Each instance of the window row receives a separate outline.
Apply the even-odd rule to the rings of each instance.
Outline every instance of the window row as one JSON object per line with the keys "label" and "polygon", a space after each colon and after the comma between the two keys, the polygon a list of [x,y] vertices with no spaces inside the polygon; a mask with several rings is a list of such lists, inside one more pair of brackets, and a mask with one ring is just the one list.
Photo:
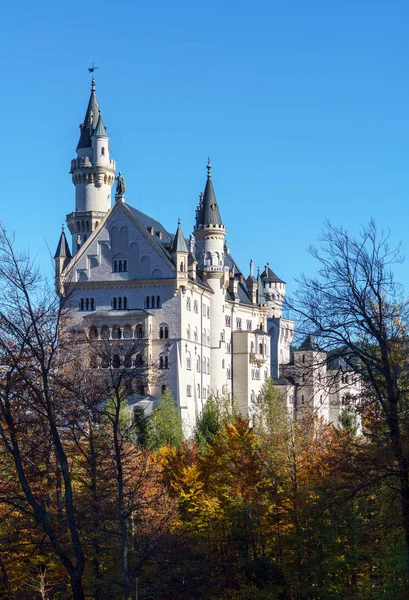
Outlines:
{"label": "window row", "polygon": [[151,295],[153,296],[146,296],[145,299],[144,304],[144,308],[159,308],[161,307],[161,303],[160,296],[155,296]]}
{"label": "window row", "polygon": [[169,329],[167,325],[161,325],[159,328],[159,338],[162,339],[168,339],[169,337]]}
{"label": "window row", "polygon": [[81,298],[79,303],[81,312],[82,311],[94,311],[95,309],[95,299],[93,298]]}
{"label": "window row", "polygon": [[103,356],[91,355],[89,363],[90,368],[109,368],[118,369],[123,368],[127,369],[143,367],[144,363],[143,357],[140,354],[136,355],[131,355],[127,354],[125,355],[113,354],[112,357],[108,356]]}
{"label": "window row", "polygon": [[[191,311],[192,302],[190,297],[187,297],[186,302],[186,309],[189,311]],[[198,314],[198,301],[195,299],[193,302],[193,312],[197,314]],[[210,316],[210,310],[209,308],[209,312],[208,316]],[[206,314],[204,313],[203,313],[204,315]]]}
{"label": "window row", "polygon": [[90,327],[89,332],[89,338],[92,340],[105,339],[103,340],[112,339],[142,339],[144,336],[144,332],[141,324],[134,326],[128,325],[128,324],[122,327],[116,324],[110,327],[105,325],[100,328],[98,328],[95,326]]}
{"label": "window row", "polygon": [[[266,354],[266,347],[262,344],[264,343],[259,343],[258,346],[258,352],[261,356],[262,355]],[[253,341],[251,341],[250,346],[250,350],[253,355],[255,351],[255,345]]]}
{"label": "window row", "polygon": [[[207,388],[205,387],[202,388],[202,398],[207,400],[210,396],[210,388],[208,385]],[[201,396],[201,388],[200,384],[197,384],[197,397],[200,398]],[[187,385],[187,396],[191,396],[191,386]]]}
{"label": "window row", "polygon": [[[202,338],[201,342],[204,344],[210,345],[210,331],[204,328],[202,332]],[[193,331],[193,338],[195,342],[198,342],[198,329],[196,326]],[[187,339],[191,341],[191,328],[190,324],[189,324],[186,331]]]}
{"label": "window row", "polygon": [[[204,356],[201,360],[200,356],[196,356],[196,371],[199,372],[203,372],[203,374],[210,374],[210,359],[205,357]],[[186,358],[186,369],[190,371],[192,367],[192,363],[190,354],[189,352]]]}
{"label": "window row", "polygon": [[113,297],[111,303],[112,308],[115,310],[125,310],[128,308],[127,297]]}
{"label": "window row", "polygon": [[127,272],[127,260],[125,259],[117,259],[113,260],[113,272]]}
{"label": "window row", "polygon": [[251,371],[251,379],[254,380],[260,380],[260,369],[253,368]]}

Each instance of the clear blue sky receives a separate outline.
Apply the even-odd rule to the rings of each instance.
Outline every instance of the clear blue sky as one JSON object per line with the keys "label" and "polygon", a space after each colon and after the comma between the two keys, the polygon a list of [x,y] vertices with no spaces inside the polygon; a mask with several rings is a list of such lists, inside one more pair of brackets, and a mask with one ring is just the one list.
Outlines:
{"label": "clear blue sky", "polygon": [[[111,153],[127,182],[127,202],[161,220],[168,230],[175,230],[179,216],[186,236],[191,232],[198,195],[204,186],[207,156],[211,157],[215,190],[233,255],[247,275],[249,258],[262,267],[266,262],[294,289],[294,278],[302,271],[312,273],[314,266],[305,249],[318,238],[325,218],[355,231],[373,215],[380,227],[391,228],[393,241],[402,240],[403,252],[409,257],[408,214],[409,182],[409,55],[409,3],[404,1],[348,0],[249,1],[235,0],[128,2],[39,2],[2,3],[0,37],[2,91],[0,95],[2,195],[0,217],[9,230],[15,230],[19,245],[29,246],[45,268],[48,264],[47,243],[54,252],[65,215],[74,209],[74,188],[68,173],[89,96],[90,78],[86,67],[97,64],[97,94],[110,137]],[[398,277],[409,288],[408,265],[398,270]]]}

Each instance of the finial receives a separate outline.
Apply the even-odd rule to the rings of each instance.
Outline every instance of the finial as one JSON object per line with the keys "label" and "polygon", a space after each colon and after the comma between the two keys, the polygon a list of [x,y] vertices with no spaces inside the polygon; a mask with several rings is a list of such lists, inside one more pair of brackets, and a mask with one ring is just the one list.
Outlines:
{"label": "finial", "polygon": [[95,92],[96,90],[95,81],[95,77],[93,76],[92,75],[91,91]]}
{"label": "finial", "polygon": [[254,274],[254,262],[252,258],[250,261],[250,274],[253,278]]}
{"label": "finial", "polygon": [[65,230],[64,224],[64,222],[61,227],[62,231],[63,234],[64,232],[64,228]]}
{"label": "finial", "polygon": [[93,74],[92,77],[91,91],[95,91],[95,79],[94,74],[95,70],[99,68],[94,65],[94,63],[92,63],[92,67],[87,69],[89,70],[88,71]]}
{"label": "finial", "polygon": [[210,161],[210,157],[208,157],[207,170],[207,175],[209,179],[211,176],[211,169],[212,167]]}
{"label": "finial", "polygon": [[180,218],[178,218],[178,227],[179,227],[181,222]]}

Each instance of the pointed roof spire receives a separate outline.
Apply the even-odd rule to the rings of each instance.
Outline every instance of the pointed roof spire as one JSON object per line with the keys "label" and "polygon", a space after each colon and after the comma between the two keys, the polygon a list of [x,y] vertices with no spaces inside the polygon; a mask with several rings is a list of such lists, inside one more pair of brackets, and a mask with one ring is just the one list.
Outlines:
{"label": "pointed roof spire", "polygon": [[314,337],[310,334],[309,333],[299,348],[300,351],[320,351],[320,348],[316,342]]}
{"label": "pointed roof spire", "polygon": [[261,279],[260,273],[260,269],[258,267],[257,274],[257,285],[258,283],[257,290],[257,303],[259,304],[263,304],[267,301],[266,300],[264,292],[264,288],[263,283]]}
{"label": "pointed roof spire", "polygon": [[65,234],[64,229],[64,225],[62,225],[62,230],[57,248],[54,258],[64,258],[71,259],[72,257],[67,240]]}
{"label": "pointed roof spire", "polygon": [[83,122],[80,126],[81,133],[77,147],[77,151],[82,148],[88,148],[92,147],[91,137],[96,126],[100,111],[96,95],[95,79],[93,75],[91,85],[91,93],[86,113]]}
{"label": "pointed roof spire", "polygon": [[176,252],[184,252],[188,253],[189,252],[182,230],[180,223],[180,219],[178,219],[178,226],[177,231],[173,240],[171,251],[172,254]]}
{"label": "pointed roof spire", "polygon": [[95,129],[92,135],[92,137],[97,136],[95,137],[100,137],[107,136],[107,131],[102,119],[102,113],[103,112],[99,111],[99,116],[97,124]]}
{"label": "pointed roof spire", "polygon": [[207,164],[207,179],[203,197],[201,200],[197,217],[197,226],[201,225],[205,226],[210,225],[222,225],[222,222],[218,206],[215,195],[211,177],[211,170],[210,157]]}

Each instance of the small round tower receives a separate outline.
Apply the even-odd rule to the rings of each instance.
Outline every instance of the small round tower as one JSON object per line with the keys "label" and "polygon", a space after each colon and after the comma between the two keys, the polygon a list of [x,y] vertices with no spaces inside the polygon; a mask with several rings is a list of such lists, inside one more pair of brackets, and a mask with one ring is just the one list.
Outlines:
{"label": "small round tower", "polygon": [[96,93],[95,80],[92,76],[91,94],[84,120],[80,127],[80,137],[77,147],[77,157],[71,161],[71,168],[70,172],[75,189],[75,211],[67,216],[67,223],[72,236],[72,250],[74,254],[86,240],[111,207],[111,189],[115,179],[116,166],[115,161],[110,159],[109,140],[98,103]]}

